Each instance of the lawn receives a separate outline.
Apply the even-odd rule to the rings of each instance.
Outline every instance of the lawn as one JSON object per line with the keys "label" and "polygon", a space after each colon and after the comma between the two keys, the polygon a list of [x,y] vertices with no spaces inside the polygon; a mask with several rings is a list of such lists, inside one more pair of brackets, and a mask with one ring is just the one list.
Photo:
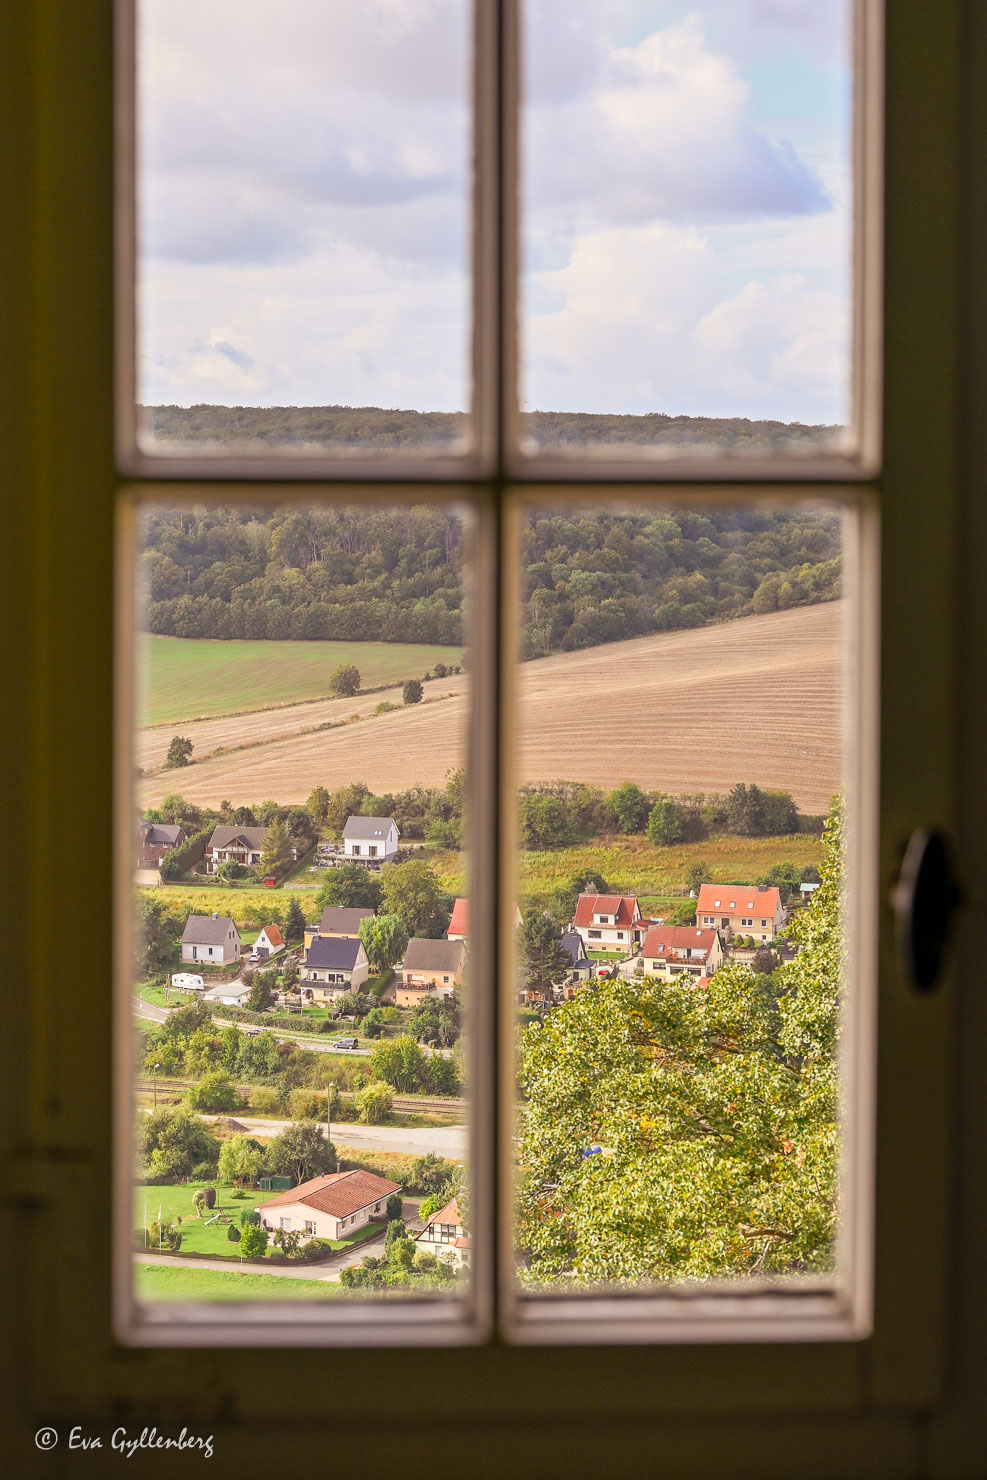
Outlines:
{"label": "lawn", "polygon": [[[218,1222],[205,1226],[221,1209],[239,1226],[240,1211],[262,1205],[279,1194],[251,1191],[246,1198],[233,1198],[233,1189],[218,1182],[195,1182],[179,1185],[136,1185],[134,1191],[135,1228],[147,1227],[153,1236],[160,1206],[164,1223],[175,1223],[178,1214],[182,1217],[182,1252],[206,1255],[236,1255],[237,1245],[229,1241],[227,1235],[228,1225]],[[332,1250],[341,1250],[365,1240],[381,1230],[378,1224],[368,1224],[349,1233],[340,1240],[330,1240]],[[217,1194],[216,1205],[211,1212],[207,1210],[201,1219],[196,1219],[193,1198],[195,1191],[213,1185]],[[146,1204],[147,1222],[142,1222]],[[159,1252],[151,1245],[152,1252]]]}
{"label": "lawn", "polygon": [[343,1294],[342,1286],[323,1280],[308,1280],[253,1274],[245,1264],[242,1274],[237,1266],[227,1272],[185,1267],[177,1261],[172,1267],[134,1263],[135,1293],[138,1299],[146,1301],[267,1300],[330,1299]]}
{"label": "lawn", "polygon": [[142,983],[134,986],[134,994],[144,1003],[162,1008],[173,1005],[188,994],[172,991],[170,1000],[166,988],[162,985],[147,983]]}
{"label": "lawn", "polygon": [[[618,837],[587,842],[562,849],[520,853],[518,893],[534,902],[547,904],[556,889],[568,885],[574,876],[590,867],[600,872],[611,889],[634,894],[647,901],[649,910],[659,903],[668,903],[670,897],[681,904],[688,868],[697,863],[707,863],[715,882],[753,884],[775,864],[792,863],[800,869],[810,864],[818,866],[823,856],[822,839],[808,833],[791,836],[746,838],[737,836],[718,836],[702,842],[654,848],[643,836]],[[465,855],[453,850],[435,850],[428,859],[447,893],[462,893],[465,876]]]}
{"label": "lawn", "polygon": [[410,678],[417,678],[440,662],[450,666],[461,666],[463,650],[459,647],[361,642],[208,640],[146,635],[142,642],[144,654],[142,726],[154,726],[253,711],[329,696],[328,677],[342,663],[358,667],[364,689],[401,683]]}

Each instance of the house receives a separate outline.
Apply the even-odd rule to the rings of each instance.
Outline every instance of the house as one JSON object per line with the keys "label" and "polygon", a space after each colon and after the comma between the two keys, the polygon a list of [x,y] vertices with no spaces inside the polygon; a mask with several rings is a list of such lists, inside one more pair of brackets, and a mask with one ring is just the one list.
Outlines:
{"label": "house", "polygon": [[317,936],[312,942],[301,968],[300,975],[301,985],[316,1000],[330,1001],[360,987],[369,977],[369,961],[361,940],[345,937],[327,937]]}
{"label": "house", "polygon": [[232,919],[214,914],[208,916],[192,915],[187,920],[181,942],[181,962],[201,962],[220,965],[239,961],[241,956],[241,942],[238,928]]}
{"label": "house", "polygon": [[[447,933],[447,939],[468,941],[469,935],[469,922],[468,899],[456,897]],[[514,926],[520,925],[522,916],[519,906],[515,902],[514,911]]]}
{"label": "house", "polygon": [[258,935],[253,948],[257,955],[264,959],[284,949],[285,941],[280,929],[275,923],[262,928]]}
{"label": "house", "polygon": [[461,940],[412,938],[408,943],[404,959],[397,968],[395,999],[397,1006],[416,1006],[426,994],[433,994],[437,997],[451,997],[455,986],[462,983],[467,959],[465,943]]}
{"label": "house", "polygon": [[140,819],[138,823],[136,866],[140,868],[157,868],[165,854],[184,844],[187,840],[187,834],[180,825],[153,823]]}
{"label": "house", "polygon": [[352,816],[347,819],[343,832],[344,856],[348,859],[374,860],[384,862],[392,861],[398,854],[399,829],[393,819],[358,816]]}
{"label": "house", "polygon": [[580,980],[586,979],[592,976],[595,963],[590,962],[585,956],[581,937],[575,930],[563,934],[561,941],[562,948],[568,953],[572,960],[571,977]]}
{"label": "house", "polygon": [[462,1219],[459,1212],[457,1198],[453,1199],[430,1217],[416,1240],[422,1251],[433,1253],[459,1268],[469,1265],[471,1239],[464,1235]]}
{"label": "house", "polygon": [[214,874],[223,863],[232,862],[248,867],[256,866],[261,861],[267,829],[262,827],[219,825],[214,831],[207,845],[205,855],[207,872]]}
{"label": "house", "polygon": [[771,941],[784,925],[786,916],[778,888],[764,885],[752,886],[725,884],[704,884],[700,888],[696,906],[697,926],[705,928],[713,927],[725,935],[728,941],[733,934],[750,935],[762,942]]}
{"label": "house", "polygon": [[318,925],[305,926],[304,947],[306,953],[315,937],[335,937],[358,938],[360,924],[364,918],[372,918],[376,912],[370,907],[335,907],[327,906],[323,911]]}
{"label": "house", "polygon": [[585,950],[619,951],[630,955],[641,936],[641,914],[636,896],[580,894],[571,928],[580,936]]}
{"label": "house", "polygon": [[249,999],[251,988],[242,982],[223,983],[203,993],[203,1000],[236,1007],[244,1007]]}
{"label": "house", "polygon": [[800,895],[803,903],[808,903],[811,899],[812,894],[820,887],[818,883],[806,882],[800,883]]}
{"label": "house", "polygon": [[261,1225],[269,1234],[281,1229],[300,1232],[304,1238],[342,1239],[374,1218],[384,1218],[387,1198],[400,1191],[400,1184],[361,1170],[349,1170],[311,1179],[255,1208],[261,1217]]}
{"label": "house", "polygon": [[645,974],[668,980],[685,973],[695,978],[708,977],[723,963],[723,949],[718,930],[689,927],[666,927],[654,926],[646,934],[641,953]]}

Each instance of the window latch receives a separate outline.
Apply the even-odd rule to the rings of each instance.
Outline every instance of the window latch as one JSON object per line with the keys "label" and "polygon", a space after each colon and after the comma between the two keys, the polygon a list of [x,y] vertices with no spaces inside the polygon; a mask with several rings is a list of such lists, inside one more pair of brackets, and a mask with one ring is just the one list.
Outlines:
{"label": "window latch", "polygon": [[935,990],[939,982],[956,911],[965,903],[963,893],[953,873],[949,845],[945,835],[936,829],[918,829],[911,835],[906,848],[899,877],[891,897],[896,924],[896,941],[899,958],[908,981],[917,990],[924,992]]}

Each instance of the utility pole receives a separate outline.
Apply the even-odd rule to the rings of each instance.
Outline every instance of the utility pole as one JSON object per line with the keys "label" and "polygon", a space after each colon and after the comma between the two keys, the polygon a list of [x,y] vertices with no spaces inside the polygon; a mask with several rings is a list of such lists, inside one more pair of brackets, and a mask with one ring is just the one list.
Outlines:
{"label": "utility pole", "polygon": [[327,1084],[327,1143],[331,1146],[331,1096],[335,1086],[334,1082]]}
{"label": "utility pole", "polygon": [[157,1076],[160,1068],[160,1064],[156,1063],[154,1067],[153,1094],[154,1092],[154,1112],[156,1115],[157,1105]]}

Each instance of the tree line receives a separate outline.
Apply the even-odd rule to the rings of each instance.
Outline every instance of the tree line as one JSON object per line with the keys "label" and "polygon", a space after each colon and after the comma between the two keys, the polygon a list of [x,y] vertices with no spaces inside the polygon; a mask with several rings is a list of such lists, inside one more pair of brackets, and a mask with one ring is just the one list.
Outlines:
{"label": "tree line", "polygon": [[[194,510],[159,507],[145,515],[141,561],[149,632],[186,638],[338,640],[462,644],[465,639],[463,580],[467,536],[461,515],[435,506],[250,509],[212,505]],[[639,513],[559,509],[530,511],[522,531],[522,656],[526,658],[834,599],[840,593],[840,525],[838,513],[821,506],[807,509],[773,508],[649,509]]]}

